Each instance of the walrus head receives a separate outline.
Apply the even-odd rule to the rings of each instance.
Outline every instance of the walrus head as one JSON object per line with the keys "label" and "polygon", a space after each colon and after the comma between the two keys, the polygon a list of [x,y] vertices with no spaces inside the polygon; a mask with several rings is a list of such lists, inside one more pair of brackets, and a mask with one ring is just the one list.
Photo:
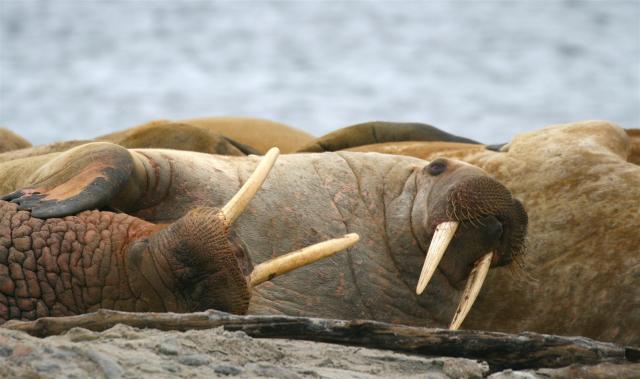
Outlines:
{"label": "walrus head", "polygon": [[506,265],[524,252],[526,231],[528,222],[527,215],[521,203],[512,197],[510,191],[500,183],[490,177],[481,169],[463,162],[449,159],[438,158],[423,168],[418,178],[418,191],[411,219],[419,221],[411,227],[423,229],[421,234],[419,230],[414,230],[415,236],[424,236],[418,241],[426,255],[416,290],[418,296],[424,291],[436,269],[440,270],[454,287],[461,287],[464,278],[469,278],[450,328],[457,329],[470,309],[482,285],[490,266]]}

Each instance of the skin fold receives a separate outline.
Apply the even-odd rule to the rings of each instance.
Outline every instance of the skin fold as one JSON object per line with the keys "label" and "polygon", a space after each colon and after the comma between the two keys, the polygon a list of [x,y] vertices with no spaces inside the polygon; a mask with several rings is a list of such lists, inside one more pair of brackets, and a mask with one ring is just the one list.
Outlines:
{"label": "skin fold", "polygon": [[[358,233],[361,241],[343,254],[337,255],[273,280],[254,289],[248,307],[248,313],[275,313],[337,318],[365,318],[425,326],[446,326],[453,315],[461,290],[474,262],[489,251],[497,251],[495,266],[508,264],[521,252],[526,228],[526,215],[522,207],[500,183],[491,179],[481,169],[453,160],[440,160],[429,163],[419,159],[388,155],[352,153],[287,154],[279,159],[259,192],[232,228],[238,249],[244,252],[249,262],[261,262],[280,254],[346,233]],[[228,157],[172,150],[139,149],[129,150],[108,143],[96,143],[79,147],[59,155],[36,168],[27,179],[17,178],[13,189],[21,189],[4,198],[19,203],[21,208],[32,210],[31,217],[52,218],[96,208],[116,209],[134,217],[158,224],[171,224],[195,208],[206,207],[218,208],[229,200],[255,168],[259,157]],[[435,228],[440,222],[459,219],[461,226],[427,290],[419,297],[415,292],[418,275]]]}
{"label": "skin fold", "polygon": [[552,126],[518,136],[498,152],[481,149],[473,145],[451,149],[440,143],[408,142],[362,146],[354,150],[383,152],[432,159],[439,157],[457,158],[478,166],[506,185],[516,198],[521,199],[529,215],[528,247],[523,271],[502,267],[490,271],[486,283],[465,323],[464,328],[517,332],[526,330],[550,334],[579,335],[606,341],[638,345],[640,341],[640,247],[640,167],[636,158],[638,154],[637,131],[632,129],[625,130],[605,121],[589,121],[580,123]]}

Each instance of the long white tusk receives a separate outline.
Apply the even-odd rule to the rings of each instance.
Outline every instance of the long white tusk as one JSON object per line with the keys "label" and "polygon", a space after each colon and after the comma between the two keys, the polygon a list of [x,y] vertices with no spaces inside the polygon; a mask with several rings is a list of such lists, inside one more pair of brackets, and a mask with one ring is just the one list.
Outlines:
{"label": "long white tusk", "polygon": [[459,222],[455,221],[451,221],[438,224],[434,234],[427,253],[416,289],[416,293],[419,295],[424,291],[428,284],[443,256],[459,225]]}
{"label": "long white tusk", "polygon": [[240,189],[222,209],[220,213],[222,217],[228,225],[231,225],[240,215],[254,196],[265,180],[274,165],[276,160],[279,155],[279,149],[274,147],[269,150],[260,162],[252,174]]}
{"label": "long white tusk", "polygon": [[264,262],[255,266],[250,276],[250,282],[251,286],[256,286],[275,277],[315,262],[319,260],[333,255],[338,252],[354,245],[359,239],[359,235],[355,233],[350,233],[341,238],[333,239],[318,243]]}
{"label": "long white tusk", "polygon": [[495,253],[491,252],[486,254],[475,262],[475,264],[470,274],[458,306],[451,323],[448,329],[456,330],[460,327],[469,312],[475,301],[485,280]]}

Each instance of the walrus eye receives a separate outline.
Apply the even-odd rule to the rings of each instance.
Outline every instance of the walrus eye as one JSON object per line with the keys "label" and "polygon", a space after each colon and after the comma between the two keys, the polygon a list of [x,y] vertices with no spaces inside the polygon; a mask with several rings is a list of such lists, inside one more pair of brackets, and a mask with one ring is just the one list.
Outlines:
{"label": "walrus eye", "polygon": [[425,171],[429,174],[433,176],[437,176],[444,172],[447,168],[447,164],[445,159],[440,158],[433,161],[428,165],[425,167]]}

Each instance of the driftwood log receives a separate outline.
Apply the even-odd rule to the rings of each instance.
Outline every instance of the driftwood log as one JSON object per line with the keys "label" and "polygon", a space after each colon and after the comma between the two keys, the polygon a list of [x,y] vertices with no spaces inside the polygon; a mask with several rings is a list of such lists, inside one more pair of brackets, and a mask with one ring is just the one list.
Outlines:
{"label": "driftwood log", "polygon": [[591,365],[608,362],[621,364],[640,361],[640,349],[601,342],[581,337],[565,337],[532,333],[510,334],[484,331],[432,329],[390,324],[366,320],[354,320],[350,321],[284,316],[240,316],[212,310],[204,312],[179,314],[175,313],[134,313],[106,310],[100,310],[94,313],[65,317],[47,317],[32,321],[8,321],[0,327],[23,331],[37,337],[44,337],[63,333],[75,327],[85,328],[94,331],[102,331],[119,324],[125,324],[133,327],[180,331],[221,327],[229,331],[242,331],[253,338],[282,338],[341,344],[389,350],[425,356],[438,356],[461,357],[486,361],[493,372],[506,369],[556,368],[576,364]]}

